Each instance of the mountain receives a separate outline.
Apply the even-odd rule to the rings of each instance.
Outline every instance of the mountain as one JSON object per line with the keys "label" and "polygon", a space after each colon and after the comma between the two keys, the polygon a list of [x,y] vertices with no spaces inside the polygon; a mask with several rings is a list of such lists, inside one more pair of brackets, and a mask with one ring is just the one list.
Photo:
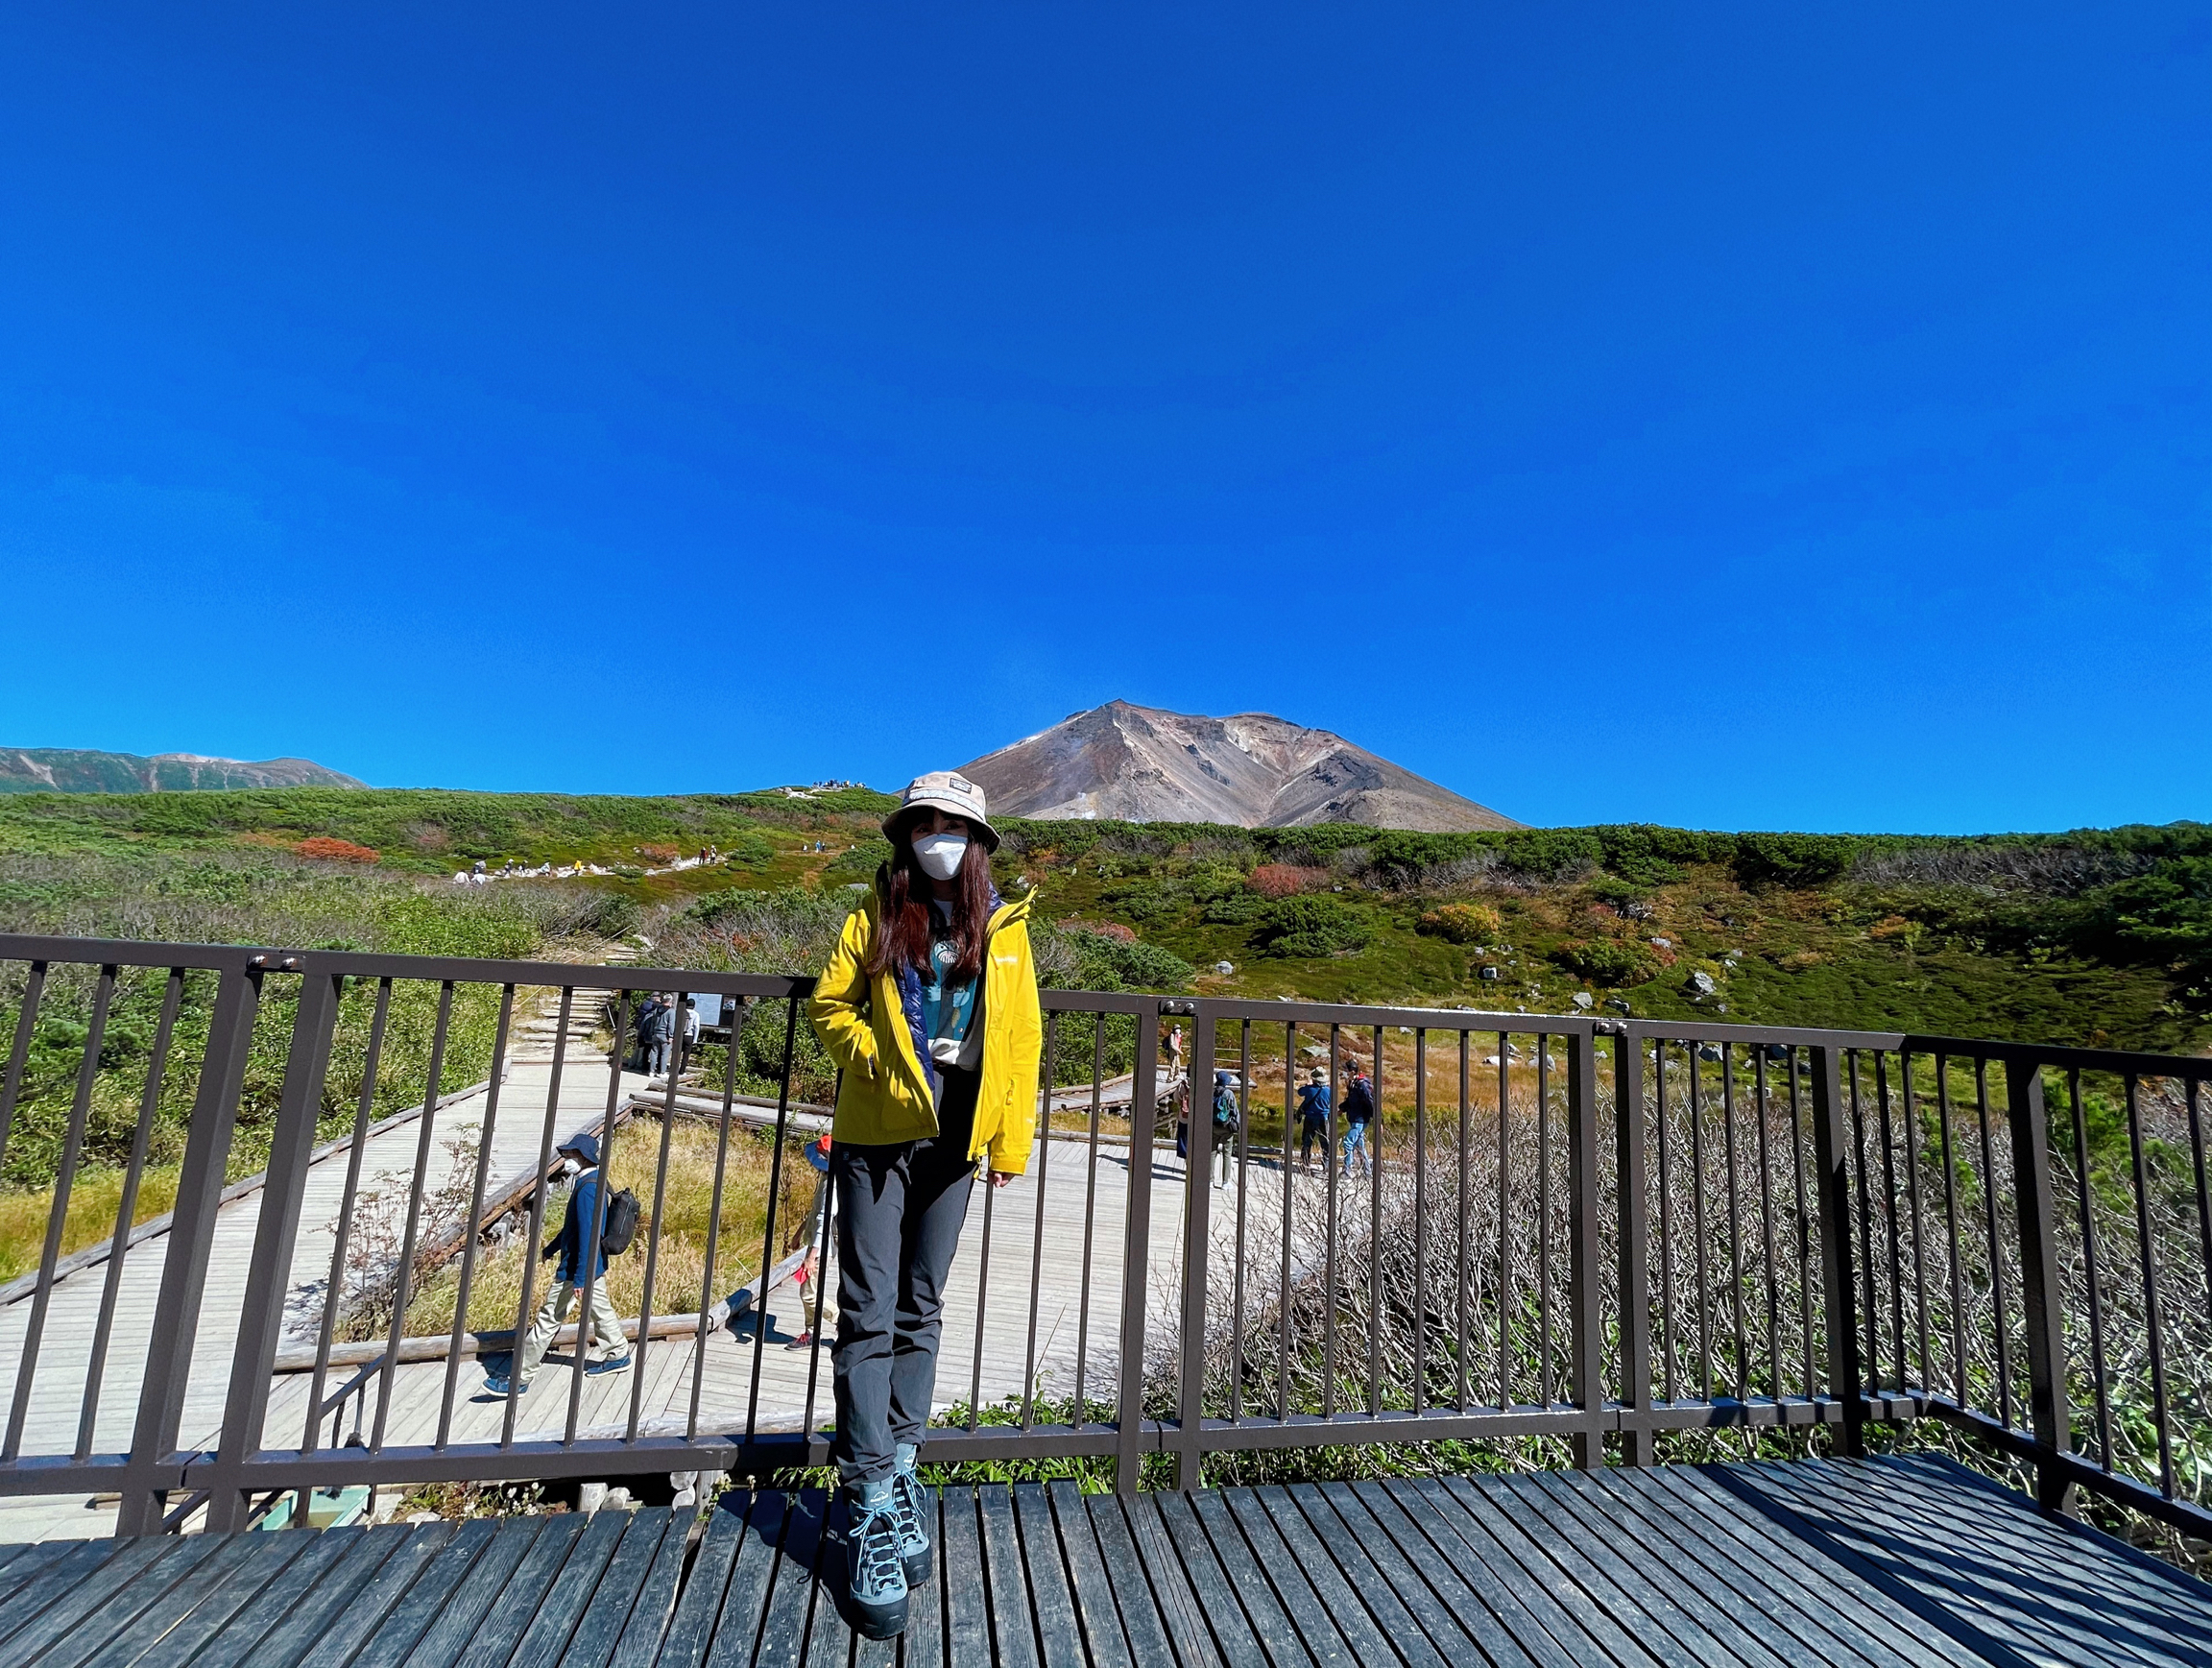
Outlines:
{"label": "mountain", "polygon": [[181,790],[304,786],[364,787],[363,782],[301,759],[278,759],[253,762],[180,753],[148,757],[80,749],[0,749],[0,792],[134,793]]}
{"label": "mountain", "polygon": [[1433,784],[1334,735],[1257,713],[1215,718],[1143,708],[1115,700],[961,766],[961,772],[983,786],[993,812],[1016,816],[1219,823],[1249,827],[1286,827],[1334,822],[1429,832],[1519,828],[1527,826]]}

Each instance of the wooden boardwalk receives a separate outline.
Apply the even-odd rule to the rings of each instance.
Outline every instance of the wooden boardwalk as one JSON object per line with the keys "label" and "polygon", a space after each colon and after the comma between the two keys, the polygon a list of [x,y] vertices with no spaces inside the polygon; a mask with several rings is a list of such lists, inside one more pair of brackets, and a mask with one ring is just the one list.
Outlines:
{"label": "wooden boardwalk", "polygon": [[700,1528],[662,1510],[329,1531],[58,1543],[0,1549],[0,1668],[234,1668],[553,1667],[777,1668],[1437,1668],[1488,1662],[1502,1668],[1857,1668],[2200,1664],[2212,1659],[2212,1587],[1943,1462],[1921,1458],[1230,1489],[1117,1498],[1061,1484],[948,1489],[939,1496],[939,1568],[898,1643],[858,1642],[839,1613],[843,1519],[821,1493],[726,1495]]}

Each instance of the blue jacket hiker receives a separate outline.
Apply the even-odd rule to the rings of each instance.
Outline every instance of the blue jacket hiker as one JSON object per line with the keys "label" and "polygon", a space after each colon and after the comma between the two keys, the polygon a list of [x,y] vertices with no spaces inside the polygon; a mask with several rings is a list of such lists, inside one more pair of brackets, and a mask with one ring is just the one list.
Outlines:
{"label": "blue jacket hiker", "polygon": [[1358,1156],[1362,1167],[1372,1174],[1373,1163],[1367,1145],[1368,1126],[1375,1117],[1376,1105],[1370,1080],[1355,1062],[1349,1070],[1342,1109],[1345,1125],[1341,1146],[1342,1173],[1349,1176],[1354,1156]]}
{"label": "blue jacket hiker", "polygon": [[1301,1142],[1301,1164],[1310,1166],[1316,1143],[1327,1152],[1330,1143],[1328,1128],[1332,1111],[1332,1092],[1324,1073],[1316,1067],[1310,1073],[1309,1081],[1298,1089]]}
{"label": "blue jacket hiker", "polygon": [[[577,1172],[561,1229],[541,1250],[542,1260],[558,1259],[555,1283],[515,1356],[509,1375],[487,1374],[486,1390],[494,1396],[526,1390],[575,1300],[589,1285],[588,1326],[580,1327],[578,1345],[589,1356],[594,1348],[602,1354],[587,1369],[595,1374],[628,1370],[632,1357],[607,1286],[606,1217],[601,1210],[602,1175],[596,1138],[588,1132],[573,1137],[558,1150],[565,1162]],[[585,1255],[587,1239],[597,1225],[597,1256]]]}

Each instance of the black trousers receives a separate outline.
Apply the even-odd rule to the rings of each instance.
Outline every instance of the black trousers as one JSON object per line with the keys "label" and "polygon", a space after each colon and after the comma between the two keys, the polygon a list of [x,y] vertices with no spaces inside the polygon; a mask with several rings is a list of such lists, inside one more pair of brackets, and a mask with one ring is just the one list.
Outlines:
{"label": "black trousers", "polygon": [[843,1482],[857,1485],[889,1477],[898,1442],[919,1443],[932,1407],[945,1285],[971,1195],[975,1165],[967,1157],[980,1074],[940,1067],[937,1115],[941,1133],[930,1139],[885,1145],[834,1144],[831,1151],[839,1275],[839,1323],[833,1372],[837,1426],[831,1451]]}

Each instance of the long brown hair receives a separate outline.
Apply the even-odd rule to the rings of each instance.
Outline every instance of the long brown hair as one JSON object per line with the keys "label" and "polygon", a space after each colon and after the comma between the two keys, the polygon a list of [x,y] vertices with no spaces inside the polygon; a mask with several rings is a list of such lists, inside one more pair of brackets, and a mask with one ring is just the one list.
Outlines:
{"label": "long brown hair", "polygon": [[[903,820],[895,830],[877,935],[866,965],[872,978],[910,966],[923,973],[930,972],[930,946],[935,937],[929,876],[922,869],[911,842],[913,821]],[[947,935],[956,955],[949,976],[959,980],[970,980],[981,974],[992,904],[991,858],[981,839],[972,836],[956,878]]]}

